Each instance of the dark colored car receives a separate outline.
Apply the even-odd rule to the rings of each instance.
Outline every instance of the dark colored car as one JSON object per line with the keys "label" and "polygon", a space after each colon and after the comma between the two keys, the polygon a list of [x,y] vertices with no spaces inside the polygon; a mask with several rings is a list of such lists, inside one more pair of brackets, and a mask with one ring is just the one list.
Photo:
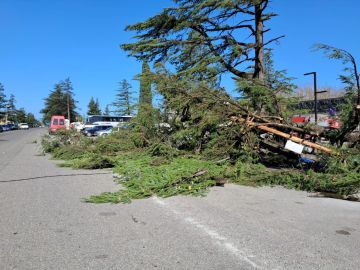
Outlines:
{"label": "dark colored car", "polygon": [[109,128],[113,128],[112,127],[111,125],[97,125],[91,128],[86,128],[81,132],[85,135],[90,137],[92,136],[96,136],[96,132],[99,131],[105,130]]}
{"label": "dark colored car", "polygon": [[0,124],[0,133],[4,131],[2,126]]}
{"label": "dark colored car", "polygon": [[11,130],[16,130],[17,128],[18,127],[14,124],[8,124],[8,126],[9,126]]}
{"label": "dark colored car", "polygon": [[10,125],[8,124],[4,124],[3,126],[2,124],[3,131],[10,131],[11,129]]}

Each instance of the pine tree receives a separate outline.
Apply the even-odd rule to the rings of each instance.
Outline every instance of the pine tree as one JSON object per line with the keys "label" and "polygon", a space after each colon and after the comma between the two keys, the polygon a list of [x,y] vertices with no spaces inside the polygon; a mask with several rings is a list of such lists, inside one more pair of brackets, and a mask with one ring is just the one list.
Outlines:
{"label": "pine tree", "polygon": [[133,110],[131,91],[131,86],[128,82],[128,81],[124,79],[119,83],[119,87],[116,95],[116,99],[112,104],[115,108],[114,112],[119,115],[131,115]]}
{"label": "pine tree", "polygon": [[87,114],[90,115],[100,115],[101,113],[100,107],[98,99],[95,100],[92,96],[91,98],[88,105],[88,110]]}
{"label": "pine tree", "polygon": [[71,83],[70,78],[66,78],[66,79],[60,82],[60,85],[62,90],[65,95],[65,97],[67,104],[67,111],[66,115],[70,122],[71,121],[76,118],[76,113],[74,113],[74,111],[76,108],[76,102],[73,98],[74,95],[73,90],[72,81]]}
{"label": "pine tree", "polygon": [[106,105],[105,109],[104,110],[104,115],[110,115],[110,112],[109,105]]}
{"label": "pine tree", "polygon": [[152,100],[151,83],[152,85],[150,67],[146,61],[144,61],[142,67],[142,73],[140,76],[140,86],[139,101],[140,107],[145,104],[150,106],[151,108],[152,106]]}
{"label": "pine tree", "polygon": [[16,100],[14,94],[11,94],[8,101],[8,110],[9,114],[8,119],[10,121],[17,122],[16,115]]}
{"label": "pine tree", "polygon": [[8,102],[8,107],[9,111],[15,111],[16,109],[15,103],[16,103],[15,95],[14,94],[10,94],[10,96]]}
{"label": "pine tree", "polygon": [[30,113],[27,113],[26,118],[26,122],[28,123],[30,127],[32,127],[36,126],[36,125],[38,122],[35,117],[34,114]]}
{"label": "pine tree", "polygon": [[26,112],[24,108],[20,108],[17,112],[17,113],[16,117],[19,123],[27,123],[27,116]]}
{"label": "pine tree", "polygon": [[143,131],[145,137],[150,137],[154,135],[155,127],[155,118],[157,114],[152,105],[152,93],[151,89],[152,83],[152,74],[149,66],[147,62],[143,62],[142,68],[142,72],[140,76],[140,86],[139,101],[138,110],[137,121],[139,125]]}
{"label": "pine tree", "polygon": [[[139,59],[157,62],[167,62],[175,67],[176,71],[180,73],[184,72],[212,76],[226,72],[230,73],[239,78],[252,78],[263,82],[264,75],[264,47],[282,37],[276,37],[264,42],[263,34],[271,29],[264,28],[264,23],[269,21],[275,14],[271,12],[266,12],[269,8],[269,0],[216,1],[212,0],[173,0],[174,6],[170,8],[166,8],[158,14],[142,22],[127,26],[126,31],[136,31],[135,42],[121,45],[123,49],[133,56]],[[247,74],[246,66],[253,66],[251,74]]]}
{"label": "pine tree", "polygon": [[0,82],[0,111],[1,113],[5,113],[5,112],[7,108],[7,103],[5,91],[4,87]]}
{"label": "pine tree", "polygon": [[68,88],[67,90],[65,85],[65,91],[64,88],[64,81],[61,81],[54,86],[54,90],[50,92],[49,96],[45,100],[45,107],[40,111],[43,115],[43,121],[48,122],[53,115],[61,115],[68,116],[68,109],[70,109],[70,119],[75,119],[77,115],[76,110],[75,112],[76,106],[76,102],[73,97]]}

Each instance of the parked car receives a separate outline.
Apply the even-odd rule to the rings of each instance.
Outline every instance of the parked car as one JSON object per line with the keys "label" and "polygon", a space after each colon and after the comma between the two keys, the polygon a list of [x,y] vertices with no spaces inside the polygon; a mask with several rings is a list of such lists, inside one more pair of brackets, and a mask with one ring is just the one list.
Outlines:
{"label": "parked car", "polygon": [[79,132],[84,129],[85,125],[83,123],[79,122],[73,122],[70,124],[70,128],[73,129],[74,129]]}
{"label": "parked car", "polygon": [[111,125],[97,125],[95,126],[90,128],[86,128],[82,131],[84,135],[88,136],[89,137],[93,136],[97,136],[96,132],[98,131],[102,131],[107,129],[109,128],[113,128],[113,126]]}
{"label": "parked car", "polygon": [[13,130],[17,129],[17,126],[15,124],[11,123],[9,124],[8,124],[11,130]]}
{"label": "parked car", "polygon": [[65,118],[64,116],[54,115],[53,117],[52,115],[49,131],[49,133],[54,133],[58,131],[59,130],[64,130],[66,129]]}
{"label": "parked car", "polygon": [[3,124],[2,127],[3,131],[7,131],[11,130],[9,126],[7,124]]}
{"label": "parked car", "polygon": [[2,126],[0,124],[0,133],[4,131]]}
{"label": "parked car", "polygon": [[96,136],[101,136],[99,137],[104,136],[106,136],[112,133],[113,131],[113,127],[110,127],[104,130],[96,131],[95,134],[96,132]]}
{"label": "parked car", "polygon": [[29,129],[29,125],[26,123],[21,123],[18,125],[19,129],[23,130],[27,129],[25,130]]}

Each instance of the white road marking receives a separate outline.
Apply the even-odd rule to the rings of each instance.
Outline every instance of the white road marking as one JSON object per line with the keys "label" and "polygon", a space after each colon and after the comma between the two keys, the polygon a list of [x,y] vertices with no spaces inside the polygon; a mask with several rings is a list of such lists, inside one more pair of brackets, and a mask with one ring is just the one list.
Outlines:
{"label": "white road marking", "polygon": [[225,237],[221,235],[216,231],[208,227],[191,217],[187,217],[180,213],[174,209],[164,201],[157,197],[153,197],[154,201],[161,206],[171,211],[172,213],[181,218],[187,223],[197,228],[210,237],[217,245],[226,250],[234,255],[239,259],[247,263],[256,269],[263,269],[253,261],[249,258],[254,256],[245,255],[245,252],[241,251],[236,245],[232,243]]}

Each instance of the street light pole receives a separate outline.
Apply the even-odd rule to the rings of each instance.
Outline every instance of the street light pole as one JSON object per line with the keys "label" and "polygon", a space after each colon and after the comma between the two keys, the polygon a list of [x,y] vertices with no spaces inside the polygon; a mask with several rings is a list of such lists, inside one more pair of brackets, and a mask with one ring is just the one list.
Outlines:
{"label": "street light pole", "polygon": [[326,92],[328,91],[317,91],[317,73],[315,72],[308,72],[310,73],[305,73],[304,76],[311,75],[313,75],[314,94],[314,105],[315,119],[315,123],[316,125],[318,121],[317,112],[317,94]]}

